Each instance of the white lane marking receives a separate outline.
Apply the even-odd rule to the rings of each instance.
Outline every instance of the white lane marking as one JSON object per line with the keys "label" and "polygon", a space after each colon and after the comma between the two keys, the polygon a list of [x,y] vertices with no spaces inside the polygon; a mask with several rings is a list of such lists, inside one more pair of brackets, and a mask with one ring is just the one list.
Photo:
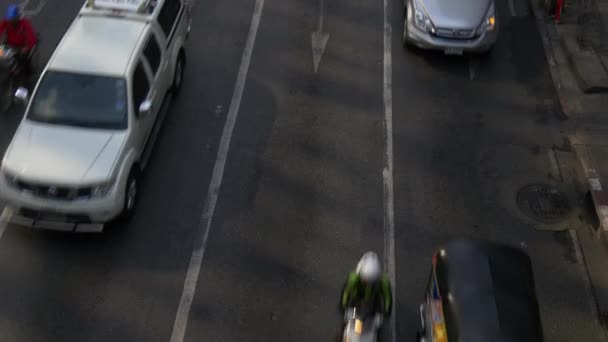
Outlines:
{"label": "white lane marking", "polygon": [[511,15],[511,16],[516,17],[517,15],[515,8],[514,1],[515,0],[508,0],[508,4]]}
{"label": "white lane marking", "polygon": [[22,6],[22,11],[25,16],[32,17],[38,15],[47,2],[47,0],[42,0],[38,5],[38,6],[33,9],[29,10],[25,8],[29,5],[29,0],[27,0]]}
{"label": "white lane marking", "polygon": [[469,59],[469,77],[471,81],[474,80],[477,75],[477,73],[479,66],[479,59],[477,58],[473,57]]}
{"label": "white lane marking", "polygon": [[1,238],[8,225],[10,217],[11,217],[12,213],[12,209],[8,208],[10,207],[5,207],[0,215],[0,238]]}
{"label": "white lane marking", "polygon": [[583,273],[583,278],[585,283],[587,299],[591,310],[591,313],[596,321],[597,324],[595,326],[598,331],[597,332],[600,337],[602,342],[606,342],[607,340],[606,332],[604,330],[601,326],[602,321],[598,312],[595,299],[594,300],[593,287],[591,281],[589,278],[589,271],[581,249],[580,244],[576,230],[570,228],[569,232],[575,251],[576,258],[581,268],[581,272]]}
{"label": "white lane marking", "polygon": [[324,0],[320,0],[319,3],[319,17],[318,26],[318,30],[320,33],[323,29],[324,19]]}
{"label": "white lane marking", "polygon": [[395,261],[394,206],[393,171],[393,153],[392,88],[392,49],[391,28],[389,0],[384,0],[384,44],[383,73],[383,94],[386,132],[386,149],[385,153],[386,165],[383,171],[385,216],[384,220],[385,238],[385,258],[390,281],[393,288],[393,310],[392,315],[389,321],[389,341],[395,342],[396,338],[396,302]]}
{"label": "white lane marking", "polygon": [[330,36],[329,33],[323,32],[324,16],[324,0],[320,0],[319,5],[319,17],[318,22],[317,31],[311,33],[311,40],[313,59],[313,64],[314,72],[316,73],[328,41]]}
{"label": "white lane marking", "polygon": [[229,150],[231,138],[238,114],[257,33],[261,18],[265,0],[256,0],[246,44],[243,53],[232,98],[223,131],[204,208],[197,229],[200,235],[195,242],[194,249],[190,260],[182,294],[176,316],[170,342],[182,342],[185,336],[189,315],[195,292],[214,212],[223,177],[223,173]]}

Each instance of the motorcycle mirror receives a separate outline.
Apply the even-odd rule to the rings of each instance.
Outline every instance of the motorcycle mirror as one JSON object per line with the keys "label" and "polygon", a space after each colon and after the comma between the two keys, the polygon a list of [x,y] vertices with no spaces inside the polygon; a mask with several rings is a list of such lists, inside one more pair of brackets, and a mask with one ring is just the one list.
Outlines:
{"label": "motorcycle mirror", "polygon": [[26,103],[29,101],[29,93],[27,89],[23,87],[19,87],[16,91],[14,95],[16,99],[25,104]]}

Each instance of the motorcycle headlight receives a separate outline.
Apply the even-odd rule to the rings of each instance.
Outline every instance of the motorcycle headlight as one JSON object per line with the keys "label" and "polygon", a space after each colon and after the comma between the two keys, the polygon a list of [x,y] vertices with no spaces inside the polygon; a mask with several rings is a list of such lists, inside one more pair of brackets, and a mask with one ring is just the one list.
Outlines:
{"label": "motorcycle headlight", "polygon": [[488,11],[478,31],[479,34],[486,32],[489,32],[494,30],[496,26],[496,20],[494,4],[492,4],[488,10]]}
{"label": "motorcycle headlight", "polygon": [[414,17],[414,21],[416,26],[421,30],[431,33],[435,33],[435,28],[428,14],[419,0],[413,0]]}
{"label": "motorcycle headlight", "polygon": [[91,197],[103,197],[107,195],[113,186],[115,182],[116,181],[112,180],[109,181],[97,184],[91,187]]}

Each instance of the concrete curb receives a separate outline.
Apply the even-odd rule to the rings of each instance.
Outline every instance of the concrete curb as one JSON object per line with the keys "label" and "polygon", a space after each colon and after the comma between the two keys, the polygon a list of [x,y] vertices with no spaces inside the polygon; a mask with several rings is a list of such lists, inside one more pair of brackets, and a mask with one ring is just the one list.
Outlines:
{"label": "concrete curb", "polygon": [[574,144],[573,148],[578,158],[583,170],[592,198],[594,206],[599,222],[599,236],[604,244],[608,247],[608,191],[602,186],[600,176],[594,165],[594,163],[587,146],[583,144]]}
{"label": "concrete curb", "polygon": [[561,111],[565,116],[570,117],[576,116],[582,114],[582,107],[580,101],[583,94],[578,87],[578,82],[575,76],[570,69],[570,64],[559,37],[555,28],[553,25],[548,25],[548,21],[538,0],[531,0],[530,5],[539,31],[550,73],[558,98],[560,105]]}
{"label": "concrete curb", "polygon": [[593,200],[595,207],[600,223],[600,229],[605,241],[607,240],[608,234],[608,196],[607,192],[603,188],[599,176],[594,168],[587,171],[587,180]]}

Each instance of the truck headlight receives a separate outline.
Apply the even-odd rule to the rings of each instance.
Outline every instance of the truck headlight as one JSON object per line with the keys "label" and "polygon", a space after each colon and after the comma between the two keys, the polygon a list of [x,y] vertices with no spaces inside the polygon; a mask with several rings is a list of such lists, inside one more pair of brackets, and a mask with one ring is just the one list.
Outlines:
{"label": "truck headlight", "polygon": [[7,170],[3,168],[0,170],[0,174],[4,177],[7,184],[13,187],[16,187],[17,185],[16,180],[17,182],[17,177],[13,174],[7,171]]}
{"label": "truck headlight", "polygon": [[91,197],[96,198],[103,197],[107,195],[113,186],[115,182],[115,180],[111,180],[109,181],[100,183],[95,185],[91,187]]}

